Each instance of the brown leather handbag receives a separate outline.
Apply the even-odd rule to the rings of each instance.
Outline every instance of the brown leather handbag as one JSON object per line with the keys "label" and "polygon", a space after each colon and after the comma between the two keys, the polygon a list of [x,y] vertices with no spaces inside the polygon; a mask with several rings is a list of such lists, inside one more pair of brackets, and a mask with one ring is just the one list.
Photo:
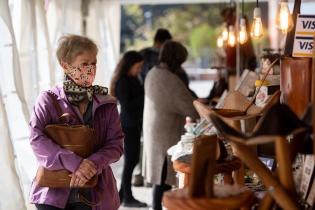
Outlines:
{"label": "brown leather handbag", "polygon": [[[62,113],[61,107],[59,105],[54,94],[49,92],[49,95],[52,100],[54,106],[57,111],[59,118],[58,124],[50,124],[45,127],[44,133],[57,144],[62,147],[73,152],[83,158],[89,157],[93,153],[96,137],[94,128],[90,128],[82,124],[80,125],[72,125],[66,124],[64,118],[72,114],[66,113]],[[56,170],[54,171],[45,169],[44,167],[40,166],[37,171],[36,178],[38,185],[42,187],[59,188],[69,188],[71,178],[68,176],[72,173],[64,169],[65,170]],[[85,184],[83,188],[92,188],[96,186],[97,182],[97,175],[95,175],[90,181]]]}

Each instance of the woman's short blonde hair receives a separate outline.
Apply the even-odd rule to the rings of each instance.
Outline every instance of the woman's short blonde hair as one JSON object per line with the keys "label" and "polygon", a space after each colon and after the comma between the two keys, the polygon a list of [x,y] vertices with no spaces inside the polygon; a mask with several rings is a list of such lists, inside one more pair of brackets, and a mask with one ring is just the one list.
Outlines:
{"label": "woman's short blonde hair", "polygon": [[90,39],[86,37],[77,35],[65,35],[60,38],[56,54],[59,62],[61,65],[61,62],[65,62],[69,64],[70,64],[74,61],[75,57],[76,57],[86,51],[89,51],[97,53],[98,51],[97,45]]}

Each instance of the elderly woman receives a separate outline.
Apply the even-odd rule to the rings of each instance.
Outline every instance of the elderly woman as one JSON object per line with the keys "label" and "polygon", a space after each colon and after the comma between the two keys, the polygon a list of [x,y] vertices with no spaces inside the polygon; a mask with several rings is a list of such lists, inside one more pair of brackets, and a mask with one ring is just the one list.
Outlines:
{"label": "elderly woman", "polygon": [[167,149],[177,143],[180,139],[185,121],[185,117],[188,116],[195,118],[199,117],[193,106],[194,99],[187,88],[184,83],[180,78],[183,70],[181,66],[187,58],[188,53],[184,46],[177,42],[173,41],[167,41],[162,48],[159,59],[159,64],[148,73],[145,83],[145,95],[144,118],[143,126],[144,142],[144,173],[146,181],[153,184],[153,201],[152,208],[155,210],[162,210],[161,201],[164,191],[169,190],[174,182],[174,173],[166,159],[166,155]]}
{"label": "elderly woman", "polygon": [[[30,201],[35,204],[38,210],[92,210],[92,208],[81,201],[78,195],[79,191],[88,199],[99,203],[93,210],[114,210],[118,209],[120,204],[115,179],[111,169],[110,164],[119,160],[123,152],[123,134],[115,99],[107,94],[107,88],[95,85],[92,85],[96,74],[97,52],[97,47],[95,43],[89,39],[85,37],[74,35],[61,37],[57,51],[57,58],[64,72],[64,83],[40,94],[35,104],[30,122],[30,144],[37,159],[40,166],[48,170],[60,170],[65,169],[71,173],[71,181],[68,188],[52,188],[40,186],[34,178],[32,185],[30,195]],[[61,113],[70,113],[75,116],[76,114],[80,119],[70,119],[67,123],[71,125],[82,124],[94,128],[96,135],[96,144],[94,148],[94,153],[85,159],[77,155],[71,151],[61,147],[46,135],[44,131],[45,126],[51,124],[57,124],[59,117],[49,94],[53,94],[56,98],[58,104],[61,108]],[[82,188],[94,175],[98,175],[98,182],[96,188]]]}

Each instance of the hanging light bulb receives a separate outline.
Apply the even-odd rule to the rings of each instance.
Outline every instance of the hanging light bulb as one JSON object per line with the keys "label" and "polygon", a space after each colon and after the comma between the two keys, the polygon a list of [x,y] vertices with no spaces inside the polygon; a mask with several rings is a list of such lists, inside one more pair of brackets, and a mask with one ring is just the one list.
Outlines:
{"label": "hanging light bulb", "polygon": [[248,38],[247,30],[246,25],[246,20],[243,18],[241,18],[240,23],[240,28],[238,36],[238,40],[240,44],[243,44],[247,42]]}
{"label": "hanging light bulb", "polygon": [[251,35],[252,37],[257,39],[262,37],[263,35],[263,28],[261,18],[261,9],[258,7],[257,6],[254,10],[254,15],[253,24],[251,30]]}
{"label": "hanging light bulb", "polygon": [[232,47],[234,47],[236,43],[236,39],[235,35],[234,28],[231,24],[229,27],[228,38],[228,45]]}
{"label": "hanging light bulb", "polygon": [[218,48],[222,48],[224,44],[224,41],[221,35],[220,34],[217,40],[217,46]]}
{"label": "hanging light bulb", "polygon": [[293,21],[292,16],[290,13],[288,6],[288,0],[281,0],[279,5],[276,17],[276,24],[278,28],[283,32],[281,33],[286,33],[293,29]]}
{"label": "hanging light bulb", "polygon": [[228,24],[224,23],[224,27],[222,33],[222,37],[224,41],[227,41],[228,39],[228,30],[227,25]]}

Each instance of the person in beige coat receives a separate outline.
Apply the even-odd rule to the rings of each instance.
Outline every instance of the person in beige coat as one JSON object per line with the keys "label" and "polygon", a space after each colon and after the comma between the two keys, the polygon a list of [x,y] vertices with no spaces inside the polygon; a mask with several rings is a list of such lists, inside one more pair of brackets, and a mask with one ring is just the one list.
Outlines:
{"label": "person in beige coat", "polygon": [[144,148],[144,176],[146,181],[153,184],[153,201],[152,208],[155,210],[162,210],[161,201],[164,191],[169,190],[174,182],[175,174],[171,166],[171,162],[167,162],[167,150],[178,142],[183,131],[186,115],[195,119],[199,116],[193,106],[193,97],[179,76],[182,70],[181,65],[187,58],[188,53],[185,47],[179,43],[174,41],[167,41],[162,48],[159,59],[159,64],[148,73],[145,83],[145,94],[144,117],[143,126]]}

